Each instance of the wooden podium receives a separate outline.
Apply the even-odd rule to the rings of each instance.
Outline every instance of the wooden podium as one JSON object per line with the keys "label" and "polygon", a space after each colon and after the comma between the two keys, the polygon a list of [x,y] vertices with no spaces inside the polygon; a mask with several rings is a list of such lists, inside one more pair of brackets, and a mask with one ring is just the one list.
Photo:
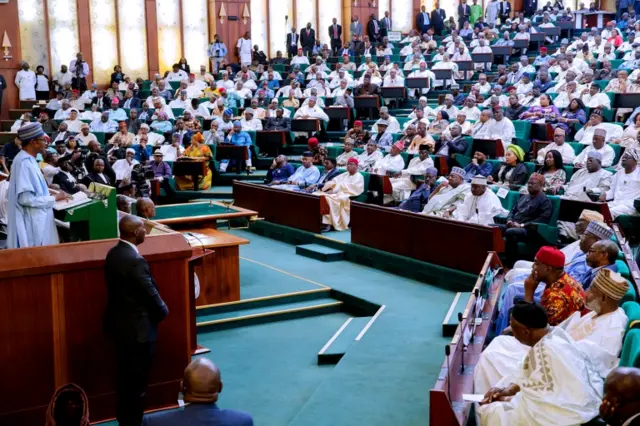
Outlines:
{"label": "wooden podium", "polygon": [[[2,342],[0,353],[0,379],[4,385],[0,393],[0,425],[42,426],[45,422],[45,415],[50,399],[57,387],[72,382],[82,387],[88,395],[92,422],[114,418],[116,405],[115,384],[115,356],[113,342],[103,334],[103,316],[108,298],[103,269],[106,254],[118,240],[110,239],[3,251],[0,266],[0,338]],[[161,295],[169,308],[169,316],[160,325],[146,402],[146,410],[176,406],[184,369],[190,361],[195,333],[193,321],[193,288],[189,286],[189,260],[193,250],[179,233],[149,236],[139,249],[149,264]]]}

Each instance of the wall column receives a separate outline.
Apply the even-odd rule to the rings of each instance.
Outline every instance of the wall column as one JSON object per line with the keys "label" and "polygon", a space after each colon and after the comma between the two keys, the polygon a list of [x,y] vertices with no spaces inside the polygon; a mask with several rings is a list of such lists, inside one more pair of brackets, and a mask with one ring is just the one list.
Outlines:
{"label": "wall column", "polygon": [[159,67],[158,33],[157,15],[156,4],[155,0],[146,0],[145,7],[147,31],[147,40],[149,79],[153,80],[154,75],[160,72]]}
{"label": "wall column", "polygon": [[93,73],[93,64],[92,45],[91,28],[90,9],[89,0],[77,0],[77,12],[78,28],[79,46],[80,50],[83,54],[83,60],[89,64],[90,73],[87,79],[87,85],[90,86],[95,79]]}
{"label": "wall column", "polygon": [[[17,1],[10,1],[9,3],[0,5],[0,42],[4,36],[5,30],[12,45],[10,52],[12,56],[12,60],[6,61],[0,57],[0,73],[6,80],[7,86],[3,91],[1,119],[8,119],[9,116],[8,111],[19,107],[18,94],[18,90],[14,83],[16,73],[19,71],[19,64],[21,60],[21,44],[19,28],[19,18]],[[3,53],[0,56],[4,56],[3,50],[0,50]]]}

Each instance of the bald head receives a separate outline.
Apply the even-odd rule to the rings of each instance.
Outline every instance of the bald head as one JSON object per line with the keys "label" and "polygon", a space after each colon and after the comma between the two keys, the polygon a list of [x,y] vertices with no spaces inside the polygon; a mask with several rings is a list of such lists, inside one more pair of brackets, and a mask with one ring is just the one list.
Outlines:
{"label": "bald head", "polygon": [[640,369],[628,367],[618,367],[611,371],[606,379],[604,387],[604,395],[602,403],[600,407],[600,416],[610,424],[621,424],[640,411]]}
{"label": "bald head", "polygon": [[184,372],[184,401],[191,403],[212,403],[217,401],[222,388],[222,384],[220,371],[214,363],[206,358],[197,358],[190,363],[186,368]]}
{"label": "bald head", "polygon": [[120,238],[127,241],[131,242],[133,244],[138,245],[143,243],[145,238],[145,230],[143,221],[139,218],[135,216],[130,215],[126,215],[121,218],[119,224]]}
{"label": "bald head", "polygon": [[136,202],[136,209],[137,215],[146,219],[152,219],[155,215],[155,204],[151,199],[147,198],[139,198]]}

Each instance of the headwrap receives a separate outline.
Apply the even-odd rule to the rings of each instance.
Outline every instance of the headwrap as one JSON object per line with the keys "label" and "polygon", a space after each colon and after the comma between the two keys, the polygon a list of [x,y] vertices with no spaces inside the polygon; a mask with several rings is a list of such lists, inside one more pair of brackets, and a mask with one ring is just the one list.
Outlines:
{"label": "headwrap", "polygon": [[311,146],[315,147],[318,146],[319,142],[317,138],[313,137],[309,139],[308,140],[308,145]]}
{"label": "headwrap", "polygon": [[457,175],[464,179],[465,175],[465,170],[459,167],[453,167],[450,172],[450,175],[453,174]]}
{"label": "headwrap", "polygon": [[520,162],[524,161],[524,158],[525,154],[522,148],[517,145],[513,144],[510,144],[507,148],[507,150],[512,152],[517,157]]}
{"label": "headwrap", "polygon": [[395,143],[394,142],[393,147],[394,147],[400,151],[403,151],[404,147],[404,142],[400,141],[399,141]]}
{"label": "headwrap", "polygon": [[587,227],[585,232],[593,235],[600,240],[608,240],[613,236],[613,232],[604,222],[596,221],[590,221]]}
{"label": "headwrap", "polygon": [[35,139],[39,137],[45,136],[45,133],[42,128],[41,124],[37,122],[32,122],[34,123],[29,123],[19,128],[17,134],[19,139],[23,142],[27,142]]}
{"label": "headwrap", "polygon": [[622,299],[629,289],[629,285],[627,282],[619,273],[603,268],[597,274],[593,280],[591,286],[603,293],[608,297],[616,301],[618,301]]}
{"label": "headwrap", "polygon": [[199,132],[198,132],[194,134],[191,139],[196,141],[196,142],[200,143],[204,142],[204,138],[202,134]]}
{"label": "headwrap", "polygon": [[523,301],[519,301],[513,306],[511,314],[516,321],[528,328],[535,329],[545,329],[548,325],[548,317],[544,308],[536,303],[531,303]]}
{"label": "headwrap", "polygon": [[587,158],[593,158],[600,161],[601,163],[602,159],[602,155],[600,152],[594,151],[592,151],[587,154]]}
{"label": "headwrap", "polygon": [[359,163],[358,159],[354,157],[352,157],[347,160],[347,164],[355,164],[357,166]]}
{"label": "headwrap", "polygon": [[231,116],[233,116],[233,110],[230,108],[228,108],[223,111],[223,114]]}
{"label": "headwrap", "polygon": [[538,261],[546,265],[557,268],[563,268],[565,264],[565,256],[563,252],[554,247],[548,246],[544,246],[540,248],[535,257]]}
{"label": "headwrap", "polygon": [[579,220],[594,221],[604,222],[604,218],[602,214],[593,210],[586,209],[584,210],[583,210],[579,217]]}

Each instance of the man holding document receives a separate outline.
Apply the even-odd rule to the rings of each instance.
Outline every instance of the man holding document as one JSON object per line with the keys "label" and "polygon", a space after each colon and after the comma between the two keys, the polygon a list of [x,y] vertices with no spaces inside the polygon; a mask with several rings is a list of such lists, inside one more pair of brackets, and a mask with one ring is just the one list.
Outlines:
{"label": "man holding document", "polygon": [[8,195],[8,229],[7,248],[21,248],[57,244],[59,240],[53,213],[53,208],[56,201],[67,199],[68,195],[62,191],[54,195],[50,195],[45,179],[36,161],[37,153],[43,154],[47,145],[44,131],[39,123],[31,123],[21,127],[18,131],[18,137],[22,143],[22,149],[16,156],[11,168],[10,181]]}

